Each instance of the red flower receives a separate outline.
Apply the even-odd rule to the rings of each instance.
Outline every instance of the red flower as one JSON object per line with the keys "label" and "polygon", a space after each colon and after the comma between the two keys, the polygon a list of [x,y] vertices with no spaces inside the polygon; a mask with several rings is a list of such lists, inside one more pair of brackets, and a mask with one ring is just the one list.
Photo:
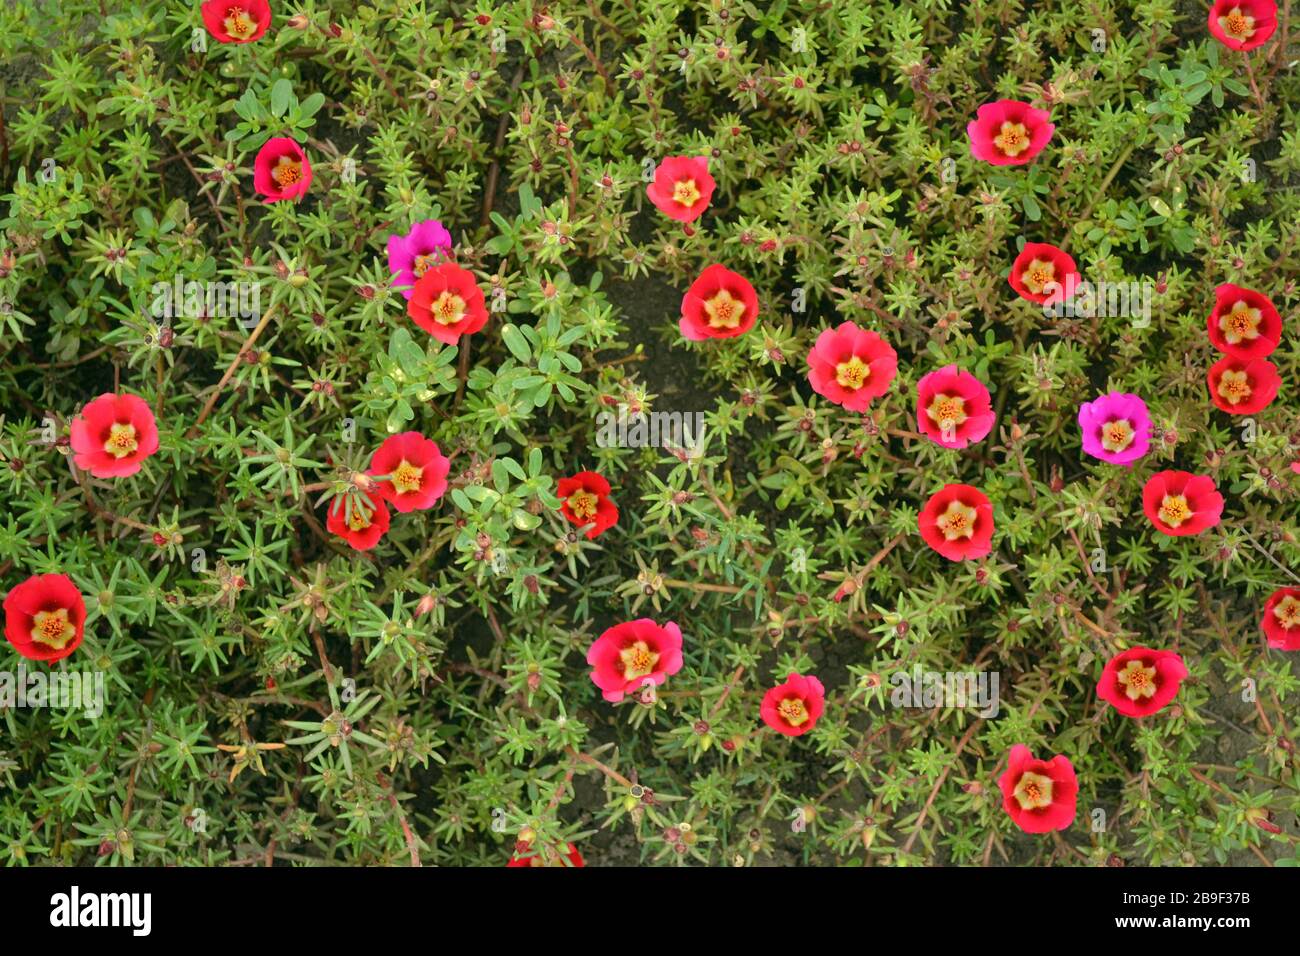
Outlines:
{"label": "red flower", "polygon": [[51,662],[69,657],[83,641],[86,610],[83,597],[70,578],[62,574],[33,575],[13,588],[4,600],[5,636],[22,657],[33,660]]}
{"label": "red flower", "polygon": [[138,472],[144,460],[154,454],[159,448],[159,437],[154,416],[148,404],[140,397],[127,393],[117,394],[105,393],[85,405],[71,424],[70,440],[76,466],[99,478],[130,476]]}
{"label": "red flower", "polygon": [[628,693],[647,685],[662,685],[668,677],[678,672],[683,665],[681,632],[677,625],[670,621],[661,626],[648,617],[613,626],[602,633],[589,648],[587,662],[593,669],[590,676],[606,701],[619,702]]}
{"label": "red flower", "polygon": [[1211,477],[1194,475],[1185,471],[1167,470],[1152,475],[1145,484],[1143,492],[1143,507],[1145,513],[1157,530],[1172,536],[1196,535],[1219,524],[1225,502]]}
{"label": "red flower", "polygon": [[1173,700],[1188,672],[1180,656],[1172,651],[1157,651],[1142,647],[1135,647],[1114,656],[1107,662],[1097,686],[1097,696],[1111,704],[1122,714],[1129,717],[1144,717],[1160,711]]}
{"label": "red flower", "polygon": [[1216,0],[1208,11],[1208,26],[1212,35],[1227,47],[1238,50],[1250,50],[1259,47],[1273,35],[1277,25],[1277,8],[1274,0]]}
{"label": "red flower", "polygon": [[417,325],[445,344],[454,345],[460,336],[472,334],[483,328],[488,318],[484,295],[471,272],[452,262],[444,262],[427,270],[416,282],[407,305],[408,314]]}
{"label": "red flower", "polygon": [[779,733],[790,736],[801,736],[814,728],[824,710],[825,691],[820,681],[815,677],[790,673],[784,683],[767,690],[760,707],[760,714],[765,724]]}
{"label": "red flower", "polygon": [[993,508],[989,498],[977,488],[964,484],[947,484],[938,492],[931,496],[918,515],[919,530],[926,543],[938,553],[949,560],[960,561],[984,557],[992,551],[991,540],[994,529]]}
{"label": "red flower", "polygon": [[716,183],[708,171],[708,157],[671,156],[664,159],[656,168],[653,181],[647,186],[647,194],[653,204],[668,217],[681,222],[691,222],[698,218],[709,205]]}
{"label": "red flower", "polygon": [[1043,243],[1027,243],[1014,261],[1008,277],[1009,284],[1023,298],[1036,303],[1059,302],[1072,297],[1080,281],[1075,262],[1069,254],[1054,245]]}
{"label": "red flower", "polygon": [[863,329],[848,320],[836,327],[822,332],[808,355],[809,380],[815,392],[850,411],[861,412],[867,409],[872,399],[884,395],[897,372],[897,355],[893,348],[875,332]]}
{"label": "red flower", "polygon": [[1258,358],[1247,361],[1230,356],[1226,356],[1211,367],[1207,377],[1211,400],[1220,409],[1231,414],[1252,414],[1261,410],[1272,402],[1280,388],[1281,380],[1274,365],[1266,360]]}
{"label": "red flower", "polygon": [[971,152],[975,158],[997,165],[1021,165],[1032,161],[1049,141],[1054,131],[1048,111],[1036,109],[1026,103],[1012,100],[999,100],[979,107],[976,119],[968,123],[967,130]]}
{"label": "red flower", "polygon": [[221,43],[246,43],[254,41],[263,36],[271,22],[272,14],[268,0],[206,0],[201,6],[201,16],[210,34]]}
{"label": "red flower", "polygon": [[1283,587],[1274,592],[1266,602],[1260,626],[1265,633],[1270,648],[1288,651],[1300,651],[1300,587]]}
{"label": "red flower", "polygon": [[1216,304],[1207,321],[1210,341],[1217,350],[1244,361],[1269,356],[1279,344],[1282,327],[1281,317],[1268,298],[1253,290],[1226,283],[1215,288]]}
{"label": "red flower", "polygon": [[341,536],[356,551],[368,551],[374,547],[390,527],[390,514],[382,496],[378,493],[362,492],[369,503],[364,505],[357,497],[352,497],[350,508],[343,495],[333,498],[327,517],[326,527],[329,532]]}
{"label": "red flower", "polygon": [[619,516],[619,510],[609,497],[611,488],[608,481],[597,472],[583,471],[571,477],[559,479],[556,493],[561,500],[561,512],[568,521],[580,527],[590,526],[586,533],[587,539],[593,539],[616,524]]}
{"label": "red flower", "polygon": [[450,460],[440,452],[438,444],[413,430],[388,437],[373,454],[367,474],[373,477],[389,476],[378,483],[378,494],[398,511],[404,513],[432,508],[447,490]]}
{"label": "red flower", "polygon": [[254,187],[257,194],[264,196],[267,203],[298,198],[306,194],[313,177],[311,166],[302,147],[289,137],[272,137],[259,149],[254,162]]}
{"label": "red flower", "polygon": [[1008,760],[1008,769],[997,781],[1002,794],[1004,809],[1022,831],[1029,833],[1043,833],[1067,829],[1075,819],[1079,780],[1070,762],[1064,755],[1056,755],[1049,761],[1034,759],[1028,747],[1020,743],[1012,747]]}
{"label": "red flower", "polygon": [[522,854],[517,850],[515,854],[507,864],[507,868],[522,867],[564,866],[585,867],[585,861],[575,846],[570,843],[567,847],[567,854],[563,855],[551,848],[539,853],[526,853]]}
{"label": "red flower", "polygon": [[727,338],[742,335],[754,326],[759,308],[758,298],[752,285],[742,276],[717,263],[705,269],[690,287],[682,301],[679,327],[682,335],[693,342],[712,338]]}
{"label": "red flower", "polygon": [[943,447],[959,449],[986,437],[993,425],[996,416],[991,407],[989,391],[975,376],[951,364],[922,377],[917,386],[916,422],[918,430]]}

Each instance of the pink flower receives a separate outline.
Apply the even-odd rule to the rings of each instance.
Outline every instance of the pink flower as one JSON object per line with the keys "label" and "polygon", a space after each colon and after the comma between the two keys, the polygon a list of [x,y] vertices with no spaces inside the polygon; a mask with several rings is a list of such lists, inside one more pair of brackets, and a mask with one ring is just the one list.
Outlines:
{"label": "pink flower", "polygon": [[1151,429],[1150,417],[1145,403],[1139,396],[1129,393],[1111,392],[1079,407],[1078,421],[1082,434],[1083,451],[1088,455],[1118,465],[1129,467],[1148,452]]}
{"label": "pink flower", "polygon": [[254,188],[258,194],[264,196],[267,203],[278,201],[296,199],[306,194],[312,180],[312,169],[304,151],[293,139],[286,137],[269,138],[259,150],[254,160]]}
{"label": "pink flower", "polygon": [[124,477],[136,474],[145,460],[159,449],[159,438],[154,415],[149,405],[140,397],[127,393],[118,394],[106,393],[86,404],[71,424],[71,443],[75,465],[97,478]]}
{"label": "pink flower", "polygon": [[860,328],[852,321],[845,321],[837,327],[822,332],[808,355],[809,380],[815,392],[850,411],[861,412],[868,408],[872,399],[881,396],[887,391],[897,372],[897,355],[893,348],[875,332]]}
{"label": "pink flower", "polygon": [[441,263],[450,255],[452,248],[452,237],[439,221],[430,219],[415,223],[406,235],[392,234],[388,237],[387,248],[389,268],[394,277],[393,285],[400,288],[403,296],[410,300],[415,282],[431,268]]}
{"label": "pink flower", "polygon": [[648,617],[613,626],[603,632],[589,648],[587,663],[593,667],[591,677],[606,701],[619,702],[628,693],[647,685],[659,685],[682,668],[682,635],[677,625],[670,621],[661,626]]}
{"label": "pink flower", "polygon": [[1037,109],[1026,103],[1012,100],[999,100],[979,107],[976,118],[967,125],[971,153],[975,158],[997,165],[1023,165],[1033,160],[1049,141],[1054,131],[1049,112]]}
{"label": "pink flower", "polygon": [[986,437],[992,428],[996,416],[992,410],[988,389],[974,376],[951,364],[926,375],[918,382],[916,417],[918,430],[943,447],[957,449],[963,448]]}
{"label": "pink flower", "polygon": [[790,673],[786,682],[768,690],[760,706],[760,716],[767,726],[786,736],[801,736],[814,728],[823,712],[825,695],[824,687],[816,677]]}

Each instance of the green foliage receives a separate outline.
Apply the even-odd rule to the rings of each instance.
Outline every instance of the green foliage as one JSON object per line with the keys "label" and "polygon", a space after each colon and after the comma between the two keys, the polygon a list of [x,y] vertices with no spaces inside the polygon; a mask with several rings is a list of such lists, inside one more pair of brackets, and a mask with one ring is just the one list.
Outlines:
{"label": "green foliage", "polygon": [[[873,3],[592,0],[274,4],[274,26],[256,43],[223,46],[204,33],[197,3],[142,0],[105,16],[91,0],[21,1],[0,8],[0,589],[45,571],[70,574],[88,601],[86,642],[56,669],[104,672],[104,713],[0,707],[0,859],[7,863],[504,865],[521,837],[549,847],[574,841],[590,864],[1297,863],[1297,679],[1290,655],[1266,649],[1257,624],[1269,593],[1298,579],[1297,266],[1300,83],[1280,42],[1243,56],[1210,38],[1200,2],[1033,4],[1004,0]],[[1221,281],[1260,288],[1284,314],[1280,397],[1246,426],[1209,404],[1205,320]],[[432,437],[452,459],[450,490],[433,510],[400,515],[375,551],[357,554],[323,528],[332,501],[359,501],[355,475],[386,435],[411,429]],[[386,237],[439,218],[494,310],[483,331],[445,346],[415,326],[389,282]],[[1155,287],[1149,326],[1124,315],[1046,317],[1004,278],[1022,241],[1067,245],[1087,278]],[[585,651],[605,628],[641,615],[679,623],[687,662],[648,702],[607,703],[590,680]],[[72,469],[67,426],[84,402],[121,387],[156,410],[162,449],[133,477],[99,480]],[[900,352],[899,378],[866,415],[849,413],[811,392],[804,358],[820,330],[847,319],[877,330]],[[1023,835],[1003,812],[995,778],[1016,743],[1073,761],[1081,784],[1078,821],[1059,838]],[[954,362],[990,385],[999,419],[988,439],[958,453],[915,433],[916,380]],[[1105,659],[1136,644],[1179,649],[1192,671],[1173,707],[1137,722],[1100,705],[1093,690]],[[976,484],[995,502],[995,551],[984,561],[950,564],[923,545],[915,520],[926,498],[946,481]],[[762,301],[759,325],[738,339],[686,343],[676,329],[681,293],[714,261],[749,277]],[[1077,406],[1110,388],[1146,397],[1159,441],[1132,472],[1081,456]],[[964,129],[980,104],[1005,96],[1052,109],[1055,138],[1032,165],[995,168],[971,158]],[[1228,502],[1222,524],[1197,538],[1165,538],[1142,517],[1141,484],[1153,469],[1211,473]],[[893,707],[890,677],[913,669],[998,672],[1001,713]],[[646,201],[646,170],[668,155],[708,156],[719,188],[706,215],[684,231]],[[701,454],[598,443],[600,414],[624,410],[704,412]],[[787,739],[762,728],[758,701],[791,670],[820,676],[827,710],[813,733]],[[253,191],[253,157],[272,135],[302,142],[315,172],[304,201],[262,204]],[[257,284],[264,323],[197,309],[161,319],[156,288],[179,281]],[[588,468],[611,480],[620,523],[591,541],[558,514],[557,480]],[[1,644],[0,671],[21,662]]]}

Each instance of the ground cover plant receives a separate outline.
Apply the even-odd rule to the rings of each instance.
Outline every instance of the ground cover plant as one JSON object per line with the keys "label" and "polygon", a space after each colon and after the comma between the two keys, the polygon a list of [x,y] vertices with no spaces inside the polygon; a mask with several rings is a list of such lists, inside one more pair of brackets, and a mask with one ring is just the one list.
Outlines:
{"label": "ground cover plant", "polygon": [[0,522],[0,858],[8,864],[185,865],[1296,865],[1300,447],[1298,29],[1289,0],[771,2],[591,0],[441,2],[16,0],[0,9]]}

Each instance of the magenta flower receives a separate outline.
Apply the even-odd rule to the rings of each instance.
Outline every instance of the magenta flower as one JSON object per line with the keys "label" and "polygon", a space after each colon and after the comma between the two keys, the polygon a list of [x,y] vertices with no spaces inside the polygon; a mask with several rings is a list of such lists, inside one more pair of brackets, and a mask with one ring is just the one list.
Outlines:
{"label": "magenta flower", "polygon": [[446,260],[452,251],[452,239],[449,233],[437,219],[418,221],[406,235],[390,234],[387,245],[390,272],[394,275],[393,285],[400,288],[404,297],[410,300],[415,282],[428,270]]}
{"label": "magenta flower", "polygon": [[1112,392],[1080,406],[1078,420],[1082,433],[1083,450],[1087,455],[1128,468],[1149,451],[1151,424],[1146,404],[1139,396],[1128,393]]}

